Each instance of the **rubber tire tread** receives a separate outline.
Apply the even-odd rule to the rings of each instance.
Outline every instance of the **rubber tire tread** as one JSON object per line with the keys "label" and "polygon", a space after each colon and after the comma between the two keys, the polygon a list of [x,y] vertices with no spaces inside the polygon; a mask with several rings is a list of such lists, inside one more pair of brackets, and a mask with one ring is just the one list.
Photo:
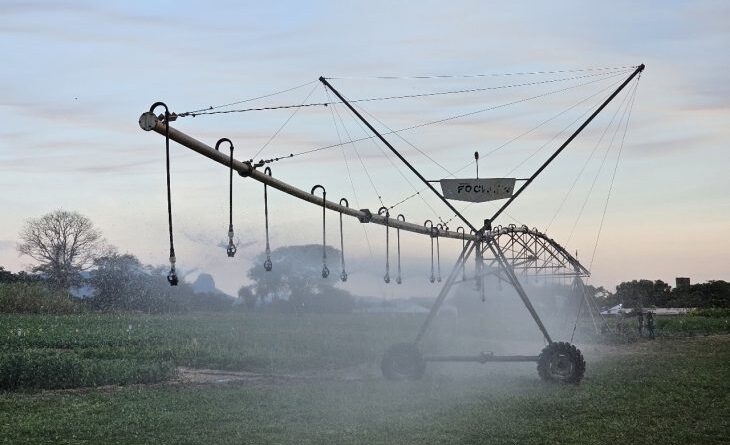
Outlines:
{"label": "rubber tire tread", "polygon": [[[576,346],[566,342],[555,342],[545,347],[539,355],[537,368],[539,376],[545,381],[556,383],[579,384],[585,374],[586,364],[585,360],[581,352]],[[563,353],[569,356],[574,366],[573,372],[567,379],[555,379],[550,374],[548,368],[549,357],[558,353]]]}
{"label": "rubber tire tread", "polygon": [[[418,380],[424,376],[426,364],[422,357],[423,356],[414,343],[399,343],[390,347],[385,353],[381,362],[381,370],[384,377],[390,380]],[[410,373],[399,372],[396,368],[396,364],[397,360],[404,360],[410,361]]]}

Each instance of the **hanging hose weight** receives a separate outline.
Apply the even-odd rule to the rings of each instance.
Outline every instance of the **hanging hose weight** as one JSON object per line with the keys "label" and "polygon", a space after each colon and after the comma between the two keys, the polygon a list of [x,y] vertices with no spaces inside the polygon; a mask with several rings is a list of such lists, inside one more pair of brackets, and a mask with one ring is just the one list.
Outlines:
{"label": "hanging hose weight", "polygon": [[233,156],[234,146],[230,139],[226,138],[222,138],[216,143],[215,147],[216,151],[220,151],[219,148],[222,143],[227,142],[230,146],[229,178],[229,213],[228,244],[226,250],[227,256],[232,258],[236,255],[237,248],[233,241],[234,234],[232,218],[233,208],[233,190]]}
{"label": "hanging hose weight", "polygon": [[323,265],[322,272],[321,274],[323,279],[326,279],[329,275],[330,272],[327,266],[326,245],[326,192],[325,188],[321,185],[316,185],[311,189],[310,194],[314,195],[317,189],[322,189],[322,223],[323,245],[322,257]]}
{"label": "hanging hose weight", "polygon": [[[348,275],[345,268],[344,247],[343,229],[343,225],[342,212],[339,212],[339,219],[341,255],[341,273],[340,278],[342,282],[346,282],[348,278]],[[341,206],[349,207],[349,201],[345,198],[341,198],[339,202]]]}
{"label": "hanging hose weight", "polygon": [[425,227],[429,228],[429,232],[431,245],[431,265],[429,281],[434,284],[435,280],[434,267],[434,228],[433,224],[431,220],[427,220],[423,223]]}
{"label": "hanging hose weight", "polygon": [[166,104],[162,102],[156,102],[150,108],[149,112],[143,114],[140,118],[140,126],[144,129],[156,127],[158,119],[155,114],[155,110],[158,106],[162,106],[165,110],[164,117],[166,161],[166,175],[167,203],[169,238],[170,249],[169,254],[170,270],[167,276],[168,283],[172,286],[177,286],[179,280],[175,269],[176,259],[174,247],[172,217],[171,194],[170,171],[170,152],[169,148],[170,134],[169,124],[171,117],[169,110]]}
{"label": "hanging hose weight", "polygon": [[[402,283],[401,268],[401,258],[400,235],[400,228],[396,228],[397,238],[397,274],[396,281],[397,285]],[[396,219],[405,222],[405,218],[403,214],[399,214]]]}
{"label": "hanging hose weight", "polygon": [[[269,232],[268,209],[268,200],[267,185],[268,184],[264,183],[264,203],[265,225],[265,231],[266,243],[265,250],[266,258],[264,262],[264,267],[265,271],[270,272],[273,267],[270,254],[271,254],[269,238]],[[266,167],[263,172],[269,176],[273,176],[270,167]]]}
{"label": "hanging hose weight", "polygon": [[383,206],[378,210],[378,214],[385,217],[386,235],[386,262],[384,280],[386,284],[390,283],[389,264],[389,210]]}

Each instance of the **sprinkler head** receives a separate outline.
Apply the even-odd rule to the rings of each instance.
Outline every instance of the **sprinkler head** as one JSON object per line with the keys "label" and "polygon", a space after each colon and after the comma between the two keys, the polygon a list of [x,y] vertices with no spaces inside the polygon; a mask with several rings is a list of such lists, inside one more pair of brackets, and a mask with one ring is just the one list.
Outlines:
{"label": "sprinkler head", "polygon": [[267,257],[267,258],[264,263],[264,269],[268,272],[272,270],[273,266],[271,259]]}
{"label": "sprinkler head", "polygon": [[323,279],[328,277],[330,273],[330,272],[326,265],[324,265],[322,271],[322,277]]}
{"label": "sprinkler head", "polygon": [[348,274],[343,270],[341,273],[340,277],[342,282],[346,282],[348,278]]}
{"label": "sprinkler head", "polygon": [[177,286],[178,284],[178,278],[174,269],[175,268],[171,269],[167,276],[167,280],[171,286]]}
{"label": "sprinkler head", "polygon": [[400,276],[399,275],[396,279],[396,283],[400,285],[401,283],[402,285],[402,280]]}
{"label": "sprinkler head", "polygon": [[237,251],[237,249],[235,245],[232,240],[233,239],[229,239],[229,243],[227,247],[226,252],[228,257],[234,257]]}
{"label": "sprinkler head", "polygon": [[389,273],[386,273],[384,276],[384,281],[386,284],[390,283],[390,277]]}

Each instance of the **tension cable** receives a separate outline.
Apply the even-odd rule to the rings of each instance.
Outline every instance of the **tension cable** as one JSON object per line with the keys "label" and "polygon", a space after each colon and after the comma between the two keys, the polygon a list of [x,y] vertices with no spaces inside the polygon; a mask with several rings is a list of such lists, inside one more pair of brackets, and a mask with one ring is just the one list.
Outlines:
{"label": "tension cable", "polygon": [[[614,78],[620,76],[623,72],[611,75],[594,80],[551,91],[541,94],[497,105],[477,110],[445,117],[445,118],[414,125],[382,133],[385,136],[441,123],[486,112],[520,103],[545,97],[551,95]],[[261,162],[267,163],[308,154],[340,146],[350,142],[340,142],[326,146],[311,149],[296,153],[292,153],[267,160],[262,160]],[[353,140],[351,142],[358,142],[364,140],[376,138],[373,136],[367,136],[362,138]]]}
{"label": "tension cable", "polygon": [[215,106],[210,106],[206,108],[199,109],[177,115],[177,117],[185,117],[190,115],[194,115],[206,111],[211,111],[216,109],[223,108],[243,103],[250,102],[257,100],[274,96],[280,94],[295,90],[309,85],[318,82],[316,81],[311,81],[300,85],[264,95],[252,98],[241,100],[234,102],[226,104]]}
{"label": "tension cable", "polygon": [[542,71],[501,73],[456,75],[427,75],[405,76],[374,76],[368,77],[364,76],[342,77],[326,77],[326,79],[339,80],[368,80],[372,79],[379,80],[404,80],[427,79],[442,79],[465,78],[503,77],[506,76],[531,75],[571,73],[577,72],[600,71],[627,69],[635,69],[637,66],[618,66],[616,67],[605,67],[564,70]]}
{"label": "tension cable", "polygon": [[630,101],[628,114],[617,156],[616,163],[613,170],[611,180],[600,223],[588,269],[590,270],[594,261],[600,236],[605,219],[606,213],[617,171],[624,145],[630,119],[632,113],[639,82],[641,78],[639,74]]}

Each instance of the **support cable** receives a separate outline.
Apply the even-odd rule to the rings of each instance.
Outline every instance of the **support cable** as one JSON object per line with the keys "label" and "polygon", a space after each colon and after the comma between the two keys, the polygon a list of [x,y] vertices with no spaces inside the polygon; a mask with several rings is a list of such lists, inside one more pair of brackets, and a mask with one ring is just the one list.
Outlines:
{"label": "support cable", "polygon": [[447,174],[452,177],[455,175],[447,169],[440,163],[434,159],[429,155],[425,152],[403,137],[401,134],[396,132],[372,114],[363,108],[358,106],[359,109],[381,125],[388,130],[388,133],[393,134],[402,141],[414,149],[444,171]]}
{"label": "support cable", "polygon": [[[324,78],[320,77],[320,81],[336,95],[339,99],[343,101],[350,111],[377,136],[380,141],[385,145],[432,191],[448,208],[457,213],[458,212],[451,203],[432,186],[415,167],[406,160],[366,119],[354,108],[352,104],[349,104],[343,96],[330,84]],[[475,227],[467,220],[463,216],[459,215],[463,222],[471,228]]]}
{"label": "support cable", "polygon": [[[581,169],[563,198],[555,213],[546,227],[546,231],[548,231],[561,211],[567,201],[568,198],[576,186],[578,181],[584,172],[588,165],[591,160],[597,151],[600,144],[600,140],[602,140],[604,135],[608,128],[608,126],[604,131],[604,132],[599,141],[594,147],[589,156],[586,160]],[[582,115],[575,121],[570,125],[572,126],[579,119],[581,119]],[[567,130],[567,126],[561,133]],[[587,114],[590,110],[583,114]]]}
{"label": "support cable", "polygon": [[[487,152],[484,156],[485,158],[515,141],[529,134],[581,104],[603,92],[617,85],[621,81],[618,81],[582,100],[539,124],[527,131],[511,139],[505,143]],[[591,108],[585,112],[577,119],[541,147],[511,171],[509,172],[507,176],[511,175],[514,171],[534,156],[546,146],[558,137],[583,116],[590,112]],[[426,188],[422,188],[415,193],[408,196],[391,207],[392,208],[409,200],[421,192],[426,190]],[[476,161],[472,161],[451,173],[451,177],[455,177],[455,174],[462,171],[476,163]],[[455,213],[451,218],[446,221],[446,224],[450,223],[457,215]],[[459,211],[462,212],[472,204],[471,203]]]}
{"label": "support cable", "polygon": [[588,269],[591,270],[595,257],[607,210],[608,205],[611,195],[618,167],[623,149],[634,104],[640,78],[639,76],[635,85],[629,107],[629,110],[617,157],[612,175],[608,194],[605,203],[599,228]]}
{"label": "support cable", "polygon": [[611,150],[614,144],[615,139],[620,129],[624,117],[628,109],[628,104],[627,99],[630,95],[630,94],[623,97],[622,101],[614,112],[610,121],[604,130],[597,144],[597,145],[601,143],[610,128],[613,124],[617,115],[622,112],[621,116],[613,132],[596,175],[595,175],[577,216],[572,227],[568,237],[568,244],[572,239],[579,222],[596,185],[600,175],[603,170]]}
{"label": "support cable", "polygon": [[[357,157],[362,168],[368,179],[373,190],[382,206],[385,206],[382,196],[375,183],[361,156],[348,130],[344,123],[344,121],[338,110],[333,105],[330,109],[339,140],[342,141],[339,131],[338,122],[335,118],[335,113],[339,121],[339,125],[341,125]],[[325,88],[328,98],[330,97],[329,91]]]}
{"label": "support cable", "polygon": [[[373,144],[383,155],[403,179],[411,188],[414,192],[411,196],[394,205],[387,208],[391,211],[396,205],[401,204],[412,197],[419,196],[422,202],[429,208],[433,215],[441,221],[444,221],[431,204],[421,195],[421,192],[427,189],[418,190],[416,186],[412,183],[397,164],[393,160],[386,150],[385,150],[377,143],[375,139],[370,138]],[[357,124],[363,132],[364,134],[368,134],[367,130],[358,119],[354,119]]]}
{"label": "support cable", "polygon": [[[579,76],[518,84],[503,85],[494,87],[473,88],[438,92],[376,97],[372,98],[354,99],[351,103],[369,102],[418,98],[455,94],[472,93],[487,91],[538,85],[552,83],[602,76],[617,73],[624,74],[626,70],[609,73],[602,73]],[[332,105],[340,102],[319,102],[317,103],[308,103],[272,106],[258,107],[239,109],[214,111],[214,109],[233,105],[237,103],[235,103],[188,112],[174,115],[174,119],[181,117],[239,113],[257,111],[264,111],[285,109],[324,106]],[[272,96],[273,94],[258,98],[260,98]],[[248,102],[249,100],[238,102],[239,103]]]}
{"label": "support cable", "polygon": [[319,86],[315,84],[309,93],[302,102],[299,107],[294,108],[294,110],[284,122],[259,150],[251,158],[256,158],[278,135],[297,113],[301,110],[305,103],[311,96],[317,88]]}
{"label": "support cable", "polygon": [[[487,152],[484,156],[488,156],[500,150],[515,141],[531,133],[564,114],[573,109],[606,91],[620,84],[620,80],[581,100],[575,104],[565,109],[534,127],[527,131],[511,139],[505,143]],[[590,111],[590,109],[583,114],[584,115]],[[601,103],[595,105],[596,108]]]}
{"label": "support cable", "polygon": [[300,85],[264,95],[252,98],[241,100],[234,102],[216,106],[212,106],[178,114],[177,117],[195,116],[199,113],[206,111],[211,111],[217,109],[240,104],[274,96],[280,94],[288,92],[313,84],[318,81],[314,80]]}
{"label": "support cable", "polygon": [[[332,112],[333,121],[338,139],[340,142],[341,151],[346,168],[350,185],[355,201],[356,206],[360,207],[358,194],[354,184],[351,171],[345,150],[345,143],[343,142],[337,126],[337,121],[334,116],[334,112]],[[374,260],[373,250],[365,224],[361,224],[362,229],[368,250],[369,256],[371,260]],[[378,283],[378,285],[382,295],[384,292],[382,284]],[[325,89],[329,99],[329,92]],[[343,265],[344,263],[344,251],[343,253]],[[345,279],[347,279],[347,274],[345,274]]]}
{"label": "support cable", "polygon": [[596,71],[601,71],[625,69],[635,69],[637,66],[618,66],[616,67],[604,67],[564,70],[542,71],[522,72],[500,73],[461,75],[427,75],[405,76],[357,76],[335,77],[326,77],[326,79],[339,80],[403,80],[426,79],[442,79],[465,78],[500,77],[508,76],[529,75],[553,74]]}
{"label": "support cable", "polygon": [[[580,302],[576,316],[575,322],[573,327],[571,336],[570,341],[571,345],[573,342],[575,333],[582,309],[585,298],[580,298]],[[573,283],[573,291],[575,294],[576,290],[576,286],[575,282],[576,278]]]}
{"label": "support cable", "polygon": [[[382,133],[384,136],[412,130],[470,116],[532,100],[539,99],[551,95],[563,92],[614,78],[624,73],[619,73],[591,81],[581,83],[564,88],[550,91],[545,93],[501,104],[477,110],[459,114],[448,116],[444,118],[394,130],[391,132]],[[273,162],[309,154],[343,145],[345,142],[334,144],[307,150],[262,161],[266,163]],[[372,139],[377,136],[367,136],[362,138],[353,140],[352,142],[359,142],[363,140]]]}
{"label": "support cable", "polygon": [[517,199],[521,194],[544,170],[590,123],[633,79],[645,69],[645,65],[641,64],[636,69],[601,105],[574,133],[537,169],[533,174],[492,216],[489,220],[493,221]]}

